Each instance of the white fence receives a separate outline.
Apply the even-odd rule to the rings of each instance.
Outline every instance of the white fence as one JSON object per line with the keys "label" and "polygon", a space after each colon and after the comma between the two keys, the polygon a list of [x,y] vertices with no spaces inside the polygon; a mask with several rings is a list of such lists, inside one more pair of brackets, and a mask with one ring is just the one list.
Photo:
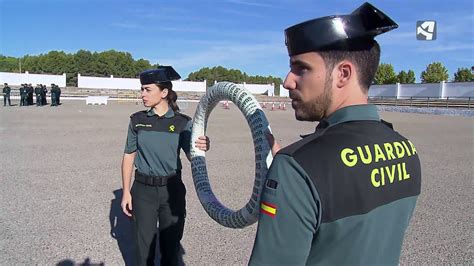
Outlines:
{"label": "white fence", "polygon": [[[447,98],[461,98],[474,97],[474,82],[441,82],[439,83],[398,84],[380,85],[372,85],[369,90],[369,97],[383,97],[406,98],[414,97]],[[78,75],[78,88],[105,89],[127,89],[140,90],[140,83],[139,79],[127,78],[101,77],[90,77]],[[53,83],[61,87],[66,87],[66,74],[60,75],[37,74],[0,72],[0,84],[7,83],[10,85],[20,85],[24,83],[39,84],[43,84],[48,85]],[[206,92],[206,81],[198,82],[177,80],[179,81],[173,81],[173,88],[175,91],[198,92]],[[244,83],[238,85],[245,88],[254,94],[267,94],[274,97],[274,84],[250,84]],[[280,85],[280,97],[289,97],[289,92]]]}
{"label": "white fence", "polygon": [[374,85],[370,86],[369,93],[369,97],[396,97],[398,96],[398,92],[397,85],[395,84],[391,84],[387,85]]}
{"label": "white fence", "polygon": [[[114,89],[139,90],[141,86],[139,79],[135,78],[114,78],[113,76],[109,77],[94,77],[82,76],[78,74],[78,88],[103,89]],[[183,81],[179,80],[177,81],[173,81],[173,90],[177,91],[198,92],[206,92],[206,81],[201,82]]]}
{"label": "white fence", "polygon": [[197,81],[183,81],[179,80],[177,81],[173,81],[173,90],[177,91],[196,92],[206,92],[206,81],[199,82]]}
{"label": "white fence", "polygon": [[107,105],[108,99],[110,97],[106,96],[88,96],[86,99],[86,104],[89,105]]}
{"label": "white fence", "polygon": [[[426,98],[439,98],[443,99],[448,98],[463,98],[474,97],[474,82],[454,82],[450,83],[444,82],[438,83],[428,83],[406,84],[402,84],[372,85],[369,90],[369,97],[391,97],[400,99],[401,98],[419,97]],[[280,97],[289,97],[289,91],[284,88],[283,85],[280,85]]]}
{"label": "white fence", "polygon": [[285,89],[282,84],[281,86],[280,84],[279,96],[282,97],[289,97],[289,90]]}
{"label": "white fence", "polygon": [[372,85],[369,90],[369,97],[391,97],[399,99],[412,97],[415,98],[438,98],[442,99],[451,98],[463,98],[474,97],[474,82],[458,82],[448,83],[443,81],[439,83],[428,83],[406,84],[402,84]]}
{"label": "white fence", "polygon": [[437,98],[442,98],[442,87],[440,84],[432,83],[423,83],[421,84],[397,84],[398,88],[398,91],[397,98],[424,97]]}
{"label": "white fence", "polygon": [[[139,79],[133,78],[114,78],[113,76],[109,77],[93,77],[83,76],[78,74],[78,88],[103,89],[116,89],[139,90],[141,85]],[[205,80],[201,82],[197,81],[185,81],[179,80],[177,81],[173,81],[173,90],[177,91],[196,92],[206,92],[206,82]],[[237,84],[237,85],[245,88],[253,94],[261,94],[268,93],[269,97],[274,95],[274,84],[250,84],[244,83],[242,84]]]}
{"label": "white fence", "polygon": [[139,90],[141,85],[139,79],[131,78],[114,78],[113,76],[109,77],[97,77],[83,76],[79,73],[77,76],[78,88],[103,89],[134,89]]}
{"label": "white fence", "polygon": [[442,92],[442,98],[453,97],[474,97],[474,82],[459,82],[455,83],[444,83],[444,88]]}
{"label": "white fence", "polygon": [[243,84],[236,84],[240,87],[242,87],[246,89],[252,93],[253,94],[266,94],[269,96],[274,96],[274,84],[248,84],[244,82]]}
{"label": "white fence", "polygon": [[66,87],[66,74],[59,75],[39,74],[31,74],[27,72],[23,73],[0,72],[0,84],[7,83],[14,86],[23,84],[25,83],[34,85],[39,84],[43,84],[48,86],[53,83],[61,87]]}

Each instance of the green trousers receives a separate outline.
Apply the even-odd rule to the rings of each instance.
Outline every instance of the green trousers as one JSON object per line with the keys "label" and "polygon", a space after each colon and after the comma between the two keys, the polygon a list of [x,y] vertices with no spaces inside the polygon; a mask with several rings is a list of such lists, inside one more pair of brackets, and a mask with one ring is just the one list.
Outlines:
{"label": "green trousers", "polygon": [[161,256],[160,261],[160,265],[179,265],[180,240],[182,239],[185,219],[185,198],[186,190],[180,178],[179,181],[168,184],[164,186],[151,186],[135,181],[131,189],[132,199],[133,227],[135,258],[135,265],[154,265],[156,242],[158,237]]}

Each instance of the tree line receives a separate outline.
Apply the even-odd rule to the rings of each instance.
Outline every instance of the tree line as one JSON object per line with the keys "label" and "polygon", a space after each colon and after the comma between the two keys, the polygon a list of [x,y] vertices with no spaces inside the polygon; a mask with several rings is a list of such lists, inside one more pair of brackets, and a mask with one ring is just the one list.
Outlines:
{"label": "tree line", "polygon": [[42,74],[53,74],[60,75],[66,72],[66,82],[68,86],[77,86],[77,74],[88,76],[108,77],[112,75],[125,78],[136,78],[141,71],[157,66],[144,59],[134,60],[130,53],[111,50],[100,52],[92,52],[84,50],[80,50],[73,54],[66,53],[62,51],[51,51],[46,54],[42,54],[35,56],[27,55],[21,58],[9,57],[0,55],[0,71],[9,72],[28,71],[29,73]]}
{"label": "tree line", "polygon": [[242,83],[244,82],[254,84],[274,84],[277,88],[282,83],[282,79],[277,77],[269,76],[262,76],[258,75],[254,76],[250,76],[246,73],[239,70],[233,69],[227,69],[221,66],[213,67],[211,68],[205,67],[195,72],[190,73],[186,80],[193,81],[207,81],[207,86],[212,86],[215,81],[228,81],[236,83]]}
{"label": "tree line", "polygon": [[[374,84],[388,84],[403,83],[401,84],[415,83],[415,74],[413,70],[404,71],[403,70],[396,74],[392,65],[385,63],[381,63],[378,68],[374,78]],[[427,66],[425,70],[421,73],[420,77],[422,83],[438,83],[442,81],[448,81],[449,77],[448,71],[441,62],[433,62]],[[465,82],[474,81],[474,76],[471,71],[467,68],[458,68],[457,72],[454,75],[453,82]]]}
{"label": "tree line", "polygon": [[[27,71],[33,74],[52,74],[61,75],[66,72],[66,84],[69,86],[77,86],[77,74],[88,76],[108,77],[112,75],[118,78],[137,78],[139,73],[146,69],[155,68],[160,64],[151,64],[148,60],[142,59],[135,60],[130,53],[111,50],[100,52],[92,52],[85,50],[80,50],[73,54],[60,51],[51,51],[46,54],[42,54],[34,56],[28,55],[19,58],[0,55],[0,72],[23,72]],[[205,67],[197,71],[190,74],[186,80],[193,81],[200,81],[207,80],[210,87],[215,81],[229,81],[237,83],[244,83],[268,84],[275,83],[275,87],[282,83],[281,78],[269,76],[250,76],[239,70],[229,69],[220,66],[211,68]]]}
{"label": "tree line", "polygon": [[[66,84],[69,86],[77,86],[77,74],[88,76],[108,77],[112,75],[119,78],[137,78],[139,73],[144,70],[156,67],[159,64],[151,64],[148,60],[142,59],[135,60],[130,53],[111,50],[100,52],[92,52],[85,50],[80,50],[75,53],[66,53],[62,51],[51,51],[45,54],[31,56],[27,55],[19,58],[0,55],[0,71],[5,72],[26,72],[40,74],[61,74],[66,73]],[[204,67],[197,71],[190,73],[185,80],[194,81],[207,81],[209,87],[216,81],[230,81],[236,83],[271,84],[275,84],[275,93],[278,93],[280,84],[282,84],[282,79],[278,77],[257,75],[252,77],[246,73],[236,69],[228,69],[221,66],[211,67]],[[413,70],[401,71],[397,74],[391,64],[381,63],[379,66],[374,79],[374,84],[415,83],[415,74]],[[439,62],[433,62],[426,67],[426,70],[421,73],[421,82],[426,83],[436,83],[442,81],[447,81],[449,77],[447,69]],[[474,81],[473,75],[468,68],[459,68],[455,74],[453,81],[457,82]]]}

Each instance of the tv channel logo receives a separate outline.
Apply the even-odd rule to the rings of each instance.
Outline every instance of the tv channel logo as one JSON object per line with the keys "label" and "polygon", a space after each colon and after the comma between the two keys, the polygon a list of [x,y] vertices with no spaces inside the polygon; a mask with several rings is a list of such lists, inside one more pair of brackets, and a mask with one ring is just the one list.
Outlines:
{"label": "tv channel logo", "polygon": [[422,40],[429,41],[436,40],[437,34],[437,25],[436,21],[432,20],[427,20],[425,21],[417,21],[416,34],[417,40]]}

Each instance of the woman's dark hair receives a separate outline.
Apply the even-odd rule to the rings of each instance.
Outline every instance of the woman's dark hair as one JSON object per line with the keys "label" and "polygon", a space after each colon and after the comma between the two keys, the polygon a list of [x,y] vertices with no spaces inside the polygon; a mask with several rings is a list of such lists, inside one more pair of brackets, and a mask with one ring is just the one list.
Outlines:
{"label": "woman's dark hair", "polygon": [[168,89],[168,93],[166,99],[167,99],[169,104],[170,104],[173,111],[179,111],[179,108],[176,101],[177,101],[177,93],[171,88],[173,87],[172,82],[164,82],[156,84],[161,90],[166,89]]}

